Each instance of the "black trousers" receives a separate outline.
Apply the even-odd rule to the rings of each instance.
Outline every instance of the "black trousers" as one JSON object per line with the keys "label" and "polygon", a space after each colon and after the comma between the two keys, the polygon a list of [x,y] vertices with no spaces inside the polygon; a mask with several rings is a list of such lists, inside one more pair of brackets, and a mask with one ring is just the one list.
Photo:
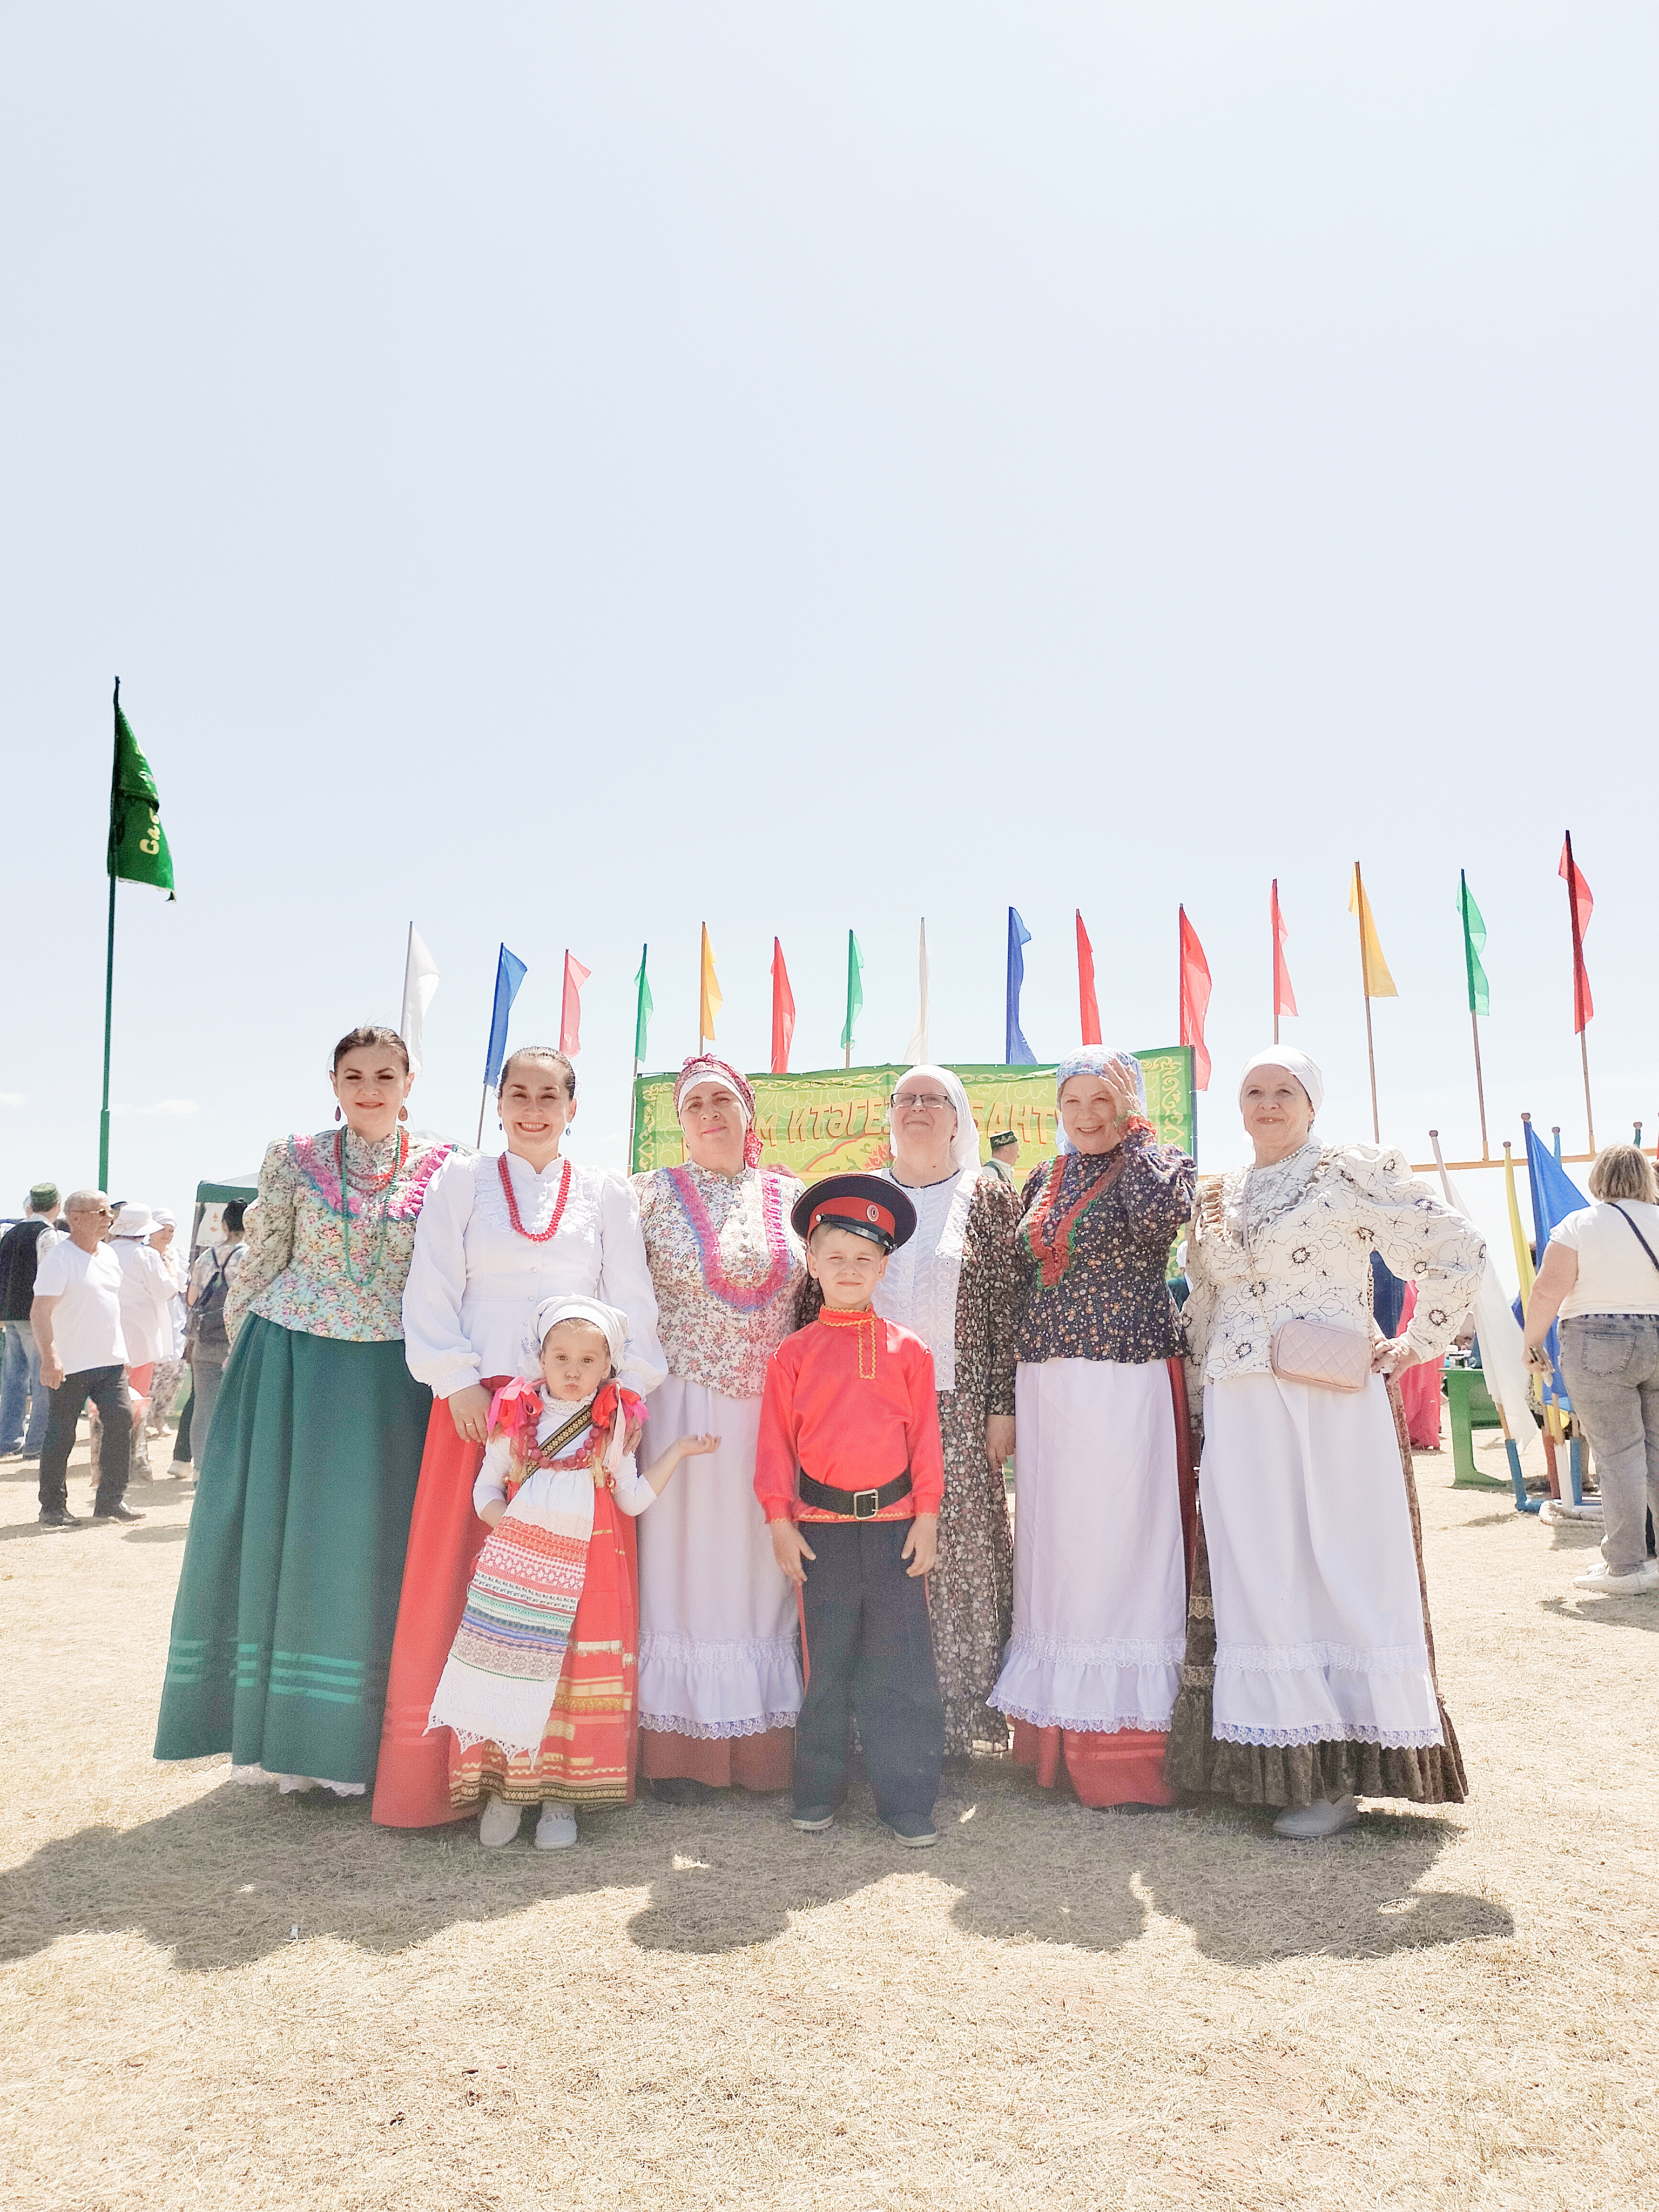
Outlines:
{"label": "black trousers", "polygon": [[102,1427],[98,1488],[94,1510],[102,1510],[121,1501],[130,1474],[132,1419],[125,1366],[116,1364],[67,1375],[62,1386],[51,1391],[48,1419],[40,1466],[39,1496],[41,1510],[66,1507],[68,1461],[75,1441],[76,1421],[88,1397],[97,1406]]}
{"label": "black trousers", "polygon": [[801,1534],[817,1557],[805,1564],[803,1611],[807,1685],[797,1725],[794,1791],[797,1810],[836,1807],[844,1784],[849,1715],[854,1715],[878,1814],[929,1815],[936,1799],[944,1752],[944,1724],[923,1578],[908,1577],[901,1553],[912,1524],[907,1520],[802,1522]]}

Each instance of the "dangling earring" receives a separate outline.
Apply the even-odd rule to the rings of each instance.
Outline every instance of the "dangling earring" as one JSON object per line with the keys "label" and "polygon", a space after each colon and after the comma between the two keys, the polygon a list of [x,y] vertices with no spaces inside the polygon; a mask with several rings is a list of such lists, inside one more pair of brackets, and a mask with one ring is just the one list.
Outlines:
{"label": "dangling earring", "polygon": [[337,1102],[333,1117],[337,1124],[342,1120],[342,1108]]}
{"label": "dangling earring", "polygon": [[398,1119],[400,1122],[408,1122],[408,1110],[406,1103],[399,1108]]}

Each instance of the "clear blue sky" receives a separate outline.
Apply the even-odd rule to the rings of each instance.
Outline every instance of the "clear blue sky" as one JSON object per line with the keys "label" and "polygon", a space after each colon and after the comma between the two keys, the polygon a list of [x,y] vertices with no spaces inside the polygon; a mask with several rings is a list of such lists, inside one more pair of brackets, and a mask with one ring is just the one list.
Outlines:
{"label": "clear blue sky", "polygon": [[1361,857],[1401,997],[1376,1009],[1384,1132],[1422,1158],[1429,1123],[1478,1151],[1455,886],[1464,865],[1491,929],[1486,1068],[1492,1133],[1518,1134],[1521,1108],[1583,1141],[1559,844],[1568,825],[1597,902],[1589,941],[1598,1135],[1659,1120],[1653,799],[1658,25],[1645,5],[868,6],[109,7],[13,10],[0,38],[6,436],[0,485],[7,885],[0,1196],[95,1172],[104,950],[103,842],[112,675],[159,779],[180,896],[120,891],[113,1185],[177,1208],[200,1175],[246,1167],[272,1134],[327,1120],[326,1048],[356,1019],[395,1019],[411,915],[441,967],[416,1120],[471,1136],[498,940],[530,963],[514,1036],[553,1036],[564,946],[589,966],[576,1152],[620,1164],[638,948],[650,939],[658,1066],[694,1048],[699,921],[720,953],[722,1050],[763,1064],[774,933],[794,976],[798,1066],[836,1060],[848,926],[868,957],[860,1057],[902,1055],[913,1015],[917,917],[930,928],[936,1056],[998,1057],[1006,904],[1030,926],[1024,1029],[1044,1057],[1076,1041],[1073,907],[1091,927],[1108,1036],[1133,1046],[1174,1038],[1176,902],[1184,898],[1215,972],[1201,1154],[1237,1156],[1232,1073],[1270,1031],[1267,882],[1279,877],[1302,1017],[1287,1032],[1327,1068],[1328,1133],[1370,1133],[1348,870]]}

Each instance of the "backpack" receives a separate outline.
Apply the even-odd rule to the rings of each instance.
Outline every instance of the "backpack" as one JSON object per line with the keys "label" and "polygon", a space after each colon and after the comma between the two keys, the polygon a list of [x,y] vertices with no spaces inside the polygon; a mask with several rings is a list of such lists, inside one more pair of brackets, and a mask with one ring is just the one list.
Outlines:
{"label": "backpack", "polygon": [[213,1266],[209,1279],[190,1311],[186,1332],[186,1351],[193,1358],[198,1352],[227,1358],[230,1348],[224,1317],[224,1305],[228,1285],[225,1269],[228,1253],[222,1246],[215,1253]]}

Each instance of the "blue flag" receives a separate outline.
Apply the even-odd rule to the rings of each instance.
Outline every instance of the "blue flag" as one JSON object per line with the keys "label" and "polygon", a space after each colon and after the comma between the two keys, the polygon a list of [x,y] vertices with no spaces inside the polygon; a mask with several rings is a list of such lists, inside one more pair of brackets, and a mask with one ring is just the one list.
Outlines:
{"label": "blue flag", "polygon": [[1012,1065],[1035,1065],[1036,1056],[1020,1029],[1019,1002],[1024,977],[1023,947],[1032,939],[1017,910],[1011,906],[1008,911],[1008,927],[1006,1005],[1005,1063]]}
{"label": "blue flag", "polygon": [[502,944],[500,948],[484,1079],[486,1088],[498,1086],[504,1055],[510,1011],[527,969],[526,965]]}
{"label": "blue flag", "polygon": [[[1534,1266],[1540,1268],[1552,1231],[1570,1214],[1584,1209],[1589,1202],[1570,1179],[1549,1147],[1537,1135],[1530,1119],[1523,1122],[1536,1247]],[[1545,1401],[1571,1411],[1571,1403],[1560,1372],[1559,1323],[1553,1323],[1545,1342],[1552,1363],[1553,1376],[1544,1386]]]}

